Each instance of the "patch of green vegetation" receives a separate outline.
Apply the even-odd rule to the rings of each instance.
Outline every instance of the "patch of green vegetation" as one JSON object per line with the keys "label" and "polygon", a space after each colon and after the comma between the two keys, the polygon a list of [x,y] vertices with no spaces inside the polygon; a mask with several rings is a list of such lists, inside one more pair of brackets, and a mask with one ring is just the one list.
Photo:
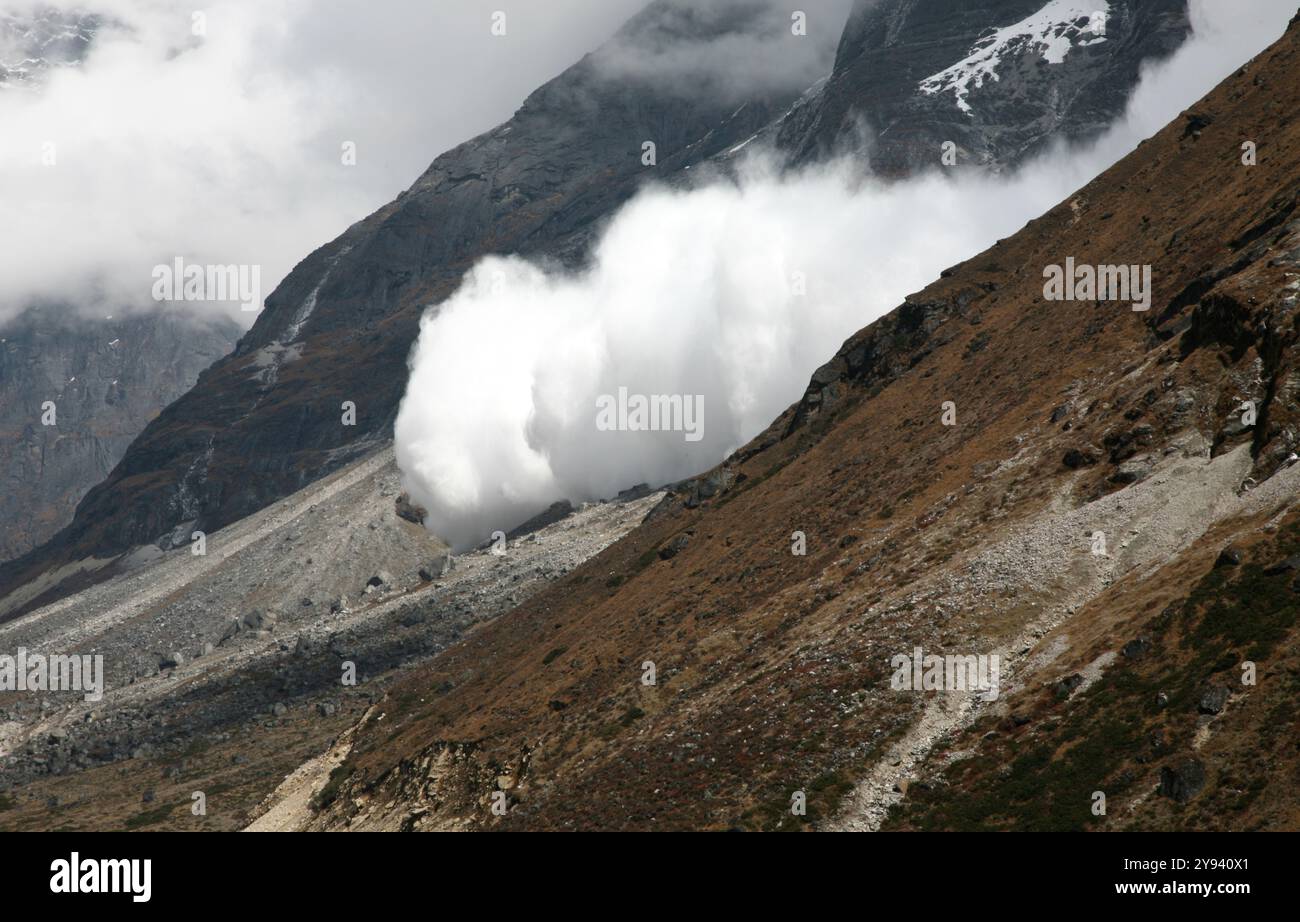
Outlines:
{"label": "patch of green vegetation", "polygon": [[634,722],[644,716],[645,712],[641,708],[636,706],[632,706],[624,713],[619,722],[623,728],[629,727]]}
{"label": "patch of green vegetation", "polygon": [[143,828],[159,824],[167,820],[179,804],[164,804],[149,810],[144,811],[129,818],[125,822],[125,829],[130,830]]}
{"label": "patch of green vegetation", "polygon": [[349,764],[345,763],[334,768],[331,772],[325,786],[312,798],[311,805],[314,810],[319,811],[325,809],[336,801],[343,785],[353,772],[353,767]]}
{"label": "patch of green vegetation", "polygon": [[746,828],[756,831],[799,831],[808,829],[834,815],[841,801],[853,789],[853,782],[840,771],[830,770],[819,775],[802,789],[805,802],[805,815],[796,815],[791,812],[795,791],[787,789],[777,790],[759,804],[746,811],[741,818],[741,824]]}
{"label": "patch of green vegetation", "polygon": [[548,665],[568,651],[568,646],[561,646],[551,650],[543,657],[542,664],[544,665]]}
{"label": "patch of green vegetation", "polygon": [[16,807],[16,801],[10,796],[6,794],[0,794],[0,812],[5,812]]}
{"label": "patch of green vegetation", "polygon": [[192,741],[181,753],[181,758],[194,758],[206,752],[211,746],[210,740],[198,738]]}

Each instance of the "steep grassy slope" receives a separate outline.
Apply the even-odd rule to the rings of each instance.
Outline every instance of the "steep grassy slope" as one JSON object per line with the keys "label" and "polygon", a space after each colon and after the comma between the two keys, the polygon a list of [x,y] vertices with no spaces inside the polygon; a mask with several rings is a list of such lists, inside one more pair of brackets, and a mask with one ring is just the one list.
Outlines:
{"label": "steep grassy slope", "polygon": [[[834,828],[1089,825],[1091,792],[1111,791],[1110,816],[1153,828],[1250,825],[1296,826],[1292,807],[1297,752],[1275,722],[1293,720],[1296,593],[1259,569],[1293,550],[1298,467],[1288,466],[1298,436],[1295,305],[1300,276],[1299,18],[1279,42],[1126,159],[1021,232],[962,265],[853,338],[813,379],[803,400],[730,461],[658,509],[643,526],[548,591],[469,637],[397,687],[363,725],[315,824],[323,828]],[[941,653],[1002,655],[1005,666],[1000,698],[892,691],[890,657],[919,647]],[[1138,314],[1121,302],[1045,302],[1042,269],[1071,257],[1084,264],[1151,264],[1155,273],[1152,311]],[[1233,690],[1222,733],[1196,724],[1197,691],[1235,671],[1242,656],[1258,661],[1259,685]],[[1212,763],[1189,803],[1151,795],[1165,768],[1177,772],[1193,756]],[[919,797],[908,779],[940,770],[944,750],[969,755]],[[1151,636],[1141,668],[1118,663],[1115,650],[1145,631]],[[1247,547],[1240,567],[1216,576],[1210,566],[1227,540]],[[1257,425],[1240,422],[1241,401],[1257,401]],[[1083,683],[1068,682],[1056,706],[1043,698],[1076,671]],[[1258,144],[1258,166],[1243,165],[1241,144]],[[805,817],[789,812],[794,791],[809,798]],[[1167,731],[1159,748],[1140,742],[1157,724]],[[791,554],[794,531],[807,534],[807,556]],[[1151,714],[1153,688],[1169,696],[1162,715]],[[495,791],[506,792],[508,815],[491,813]],[[944,402],[956,404],[956,426],[942,424]],[[1093,554],[1095,531],[1107,536],[1106,554]],[[656,685],[642,684],[645,663],[655,664]],[[1209,809],[1246,800],[1236,813]]]}

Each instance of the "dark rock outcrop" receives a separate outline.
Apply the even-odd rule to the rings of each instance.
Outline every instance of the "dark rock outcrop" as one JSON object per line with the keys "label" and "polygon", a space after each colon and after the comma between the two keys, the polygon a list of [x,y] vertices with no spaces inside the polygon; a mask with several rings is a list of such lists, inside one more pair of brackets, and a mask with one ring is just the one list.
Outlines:
{"label": "dark rock outcrop", "polygon": [[1180,803],[1187,803],[1204,789],[1206,782],[1205,766],[1199,760],[1188,759],[1175,766],[1167,766],[1161,769],[1158,791],[1160,795],[1174,800]]}
{"label": "dark rock outcrop", "polygon": [[780,131],[780,144],[797,164],[839,153],[867,151],[874,168],[887,175],[907,174],[921,165],[938,165],[943,142],[956,144],[957,163],[999,168],[1015,165],[1056,139],[1078,141],[1097,136],[1123,110],[1143,62],[1170,55],[1185,40],[1190,28],[1186,0],[1119,0],[1111,3],[1103,35],[1096,35],[1089,19],[1053,23],[1046,0],[858,0],[840,44],[833,76],[815,96],[788,117]]}

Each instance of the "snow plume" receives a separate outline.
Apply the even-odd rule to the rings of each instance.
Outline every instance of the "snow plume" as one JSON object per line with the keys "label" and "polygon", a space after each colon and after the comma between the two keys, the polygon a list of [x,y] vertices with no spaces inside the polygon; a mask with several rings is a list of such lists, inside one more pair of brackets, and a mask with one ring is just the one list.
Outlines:
{"label": "snow plume", "polygon": [[[1213,0],[1193,3],[1196,34],[1172,60],[1147,70],[1126,117],[1095,146],[1057,150],[1008,177],[925,175],[889,186],[863,177],[847,162],[784,176],[760,153],[750,157],[737,176],[690,191],[648,190],[620,210],[598,243],[590,269],[572,275],[515,258],[491,258],[474,267],[453,297],[426,312],[411,360],[411,377],[396,426],[397,457],[409,492],[427,510],[430,529],[461,549],[516,526],[557,499],[602,499],[641,482],[659,486],[703,472],[759,432],[802,394],[810,375],[848,337],[936,278],[939,272],[1009,235],[1109,166],[1280,34],[1293,10],[1282,0],[1257,0],[1250,14],[1216,12]],[[672,396],[702,406],[701,439],[692,441],[667,409]],[[660,400],[659,428],[633,404],[639,395],[643,407]],[[618,405],[617,425],[610,427],[610,403]]]}

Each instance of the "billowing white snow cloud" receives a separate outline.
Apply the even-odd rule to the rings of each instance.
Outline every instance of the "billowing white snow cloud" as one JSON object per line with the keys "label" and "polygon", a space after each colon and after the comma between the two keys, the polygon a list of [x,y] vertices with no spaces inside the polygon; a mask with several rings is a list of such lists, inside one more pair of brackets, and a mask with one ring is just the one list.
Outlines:
{"label": "billowing white snow cloud", "polygon": [[[700,472],[758,433],[800,395],[810,375],[846,338],[934,279],[942,269],[977,253],[1063,199],[1163,125],[1280,34],[1295,5],[1281,0],[1255,0],[1247,10],[1209,0],[1194,0],[1195,36],[1174,58],[1147,71],[1122,123],[1098,144],[1082,150],[1058,150],[1006,179],[922,177],[891,186],[861,181],[845,163],[782,178],[755,156],[741,178],[691,192],[647,191],[624,208],[604,235],[589,272],[559,275],[518,259],[488,259],[476,267],[453,298],[426,313],[411,361],[412,376],[395,429],[399,463],[412,496],[430,511],[429,527],[460,548],[485,541],[495,529],[508,530],[557,499],[599,499],[640,482],[662,485]],[[598,403],[622,389],[629,395],[703,397],[703,438],[691,442],[682,431],[610,431],[598,424]]]}

